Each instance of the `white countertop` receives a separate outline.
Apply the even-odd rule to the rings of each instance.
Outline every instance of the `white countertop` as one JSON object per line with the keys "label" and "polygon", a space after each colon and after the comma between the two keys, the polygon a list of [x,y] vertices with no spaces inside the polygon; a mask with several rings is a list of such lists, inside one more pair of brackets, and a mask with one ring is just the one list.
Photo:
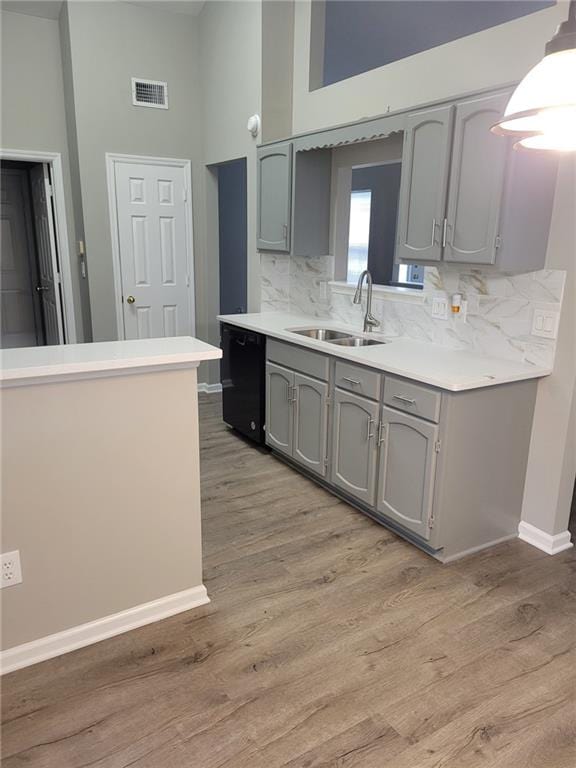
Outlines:
{"label": "white countertop", "polygon": [[93,374],[130,372],[136,369],[155,369],[161,367],[196,367],[200,361],[218,359],[222,354],[220,349],[191,337],[184,336],[165,338],[92,343],[7,349],[0,351],[0,381],[4,386],[30,382],[34,380],[48,380]]}
{"label": "white countertop", "polygon": [[287,313],[260,313],[218,316],[219,320],[275,338],[344,359],[451,391],[462,391],[550,375],[551,370],[526,363],[478,355],[467,351],[447,349],[438,345],[401,338],[390,338],[385,344],[356,348],[344,347],[294,334],[293,329],[321,327],[347,331],[359,336],[365,335],[377,339],[387,338],[378,334],[361,334],[337,321],[325,320]]}

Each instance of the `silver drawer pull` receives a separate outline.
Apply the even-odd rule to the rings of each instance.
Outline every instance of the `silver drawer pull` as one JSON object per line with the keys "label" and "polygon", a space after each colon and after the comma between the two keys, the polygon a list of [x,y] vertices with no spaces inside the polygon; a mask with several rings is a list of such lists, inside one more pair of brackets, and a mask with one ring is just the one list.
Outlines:
{"label": "silver drawer pull", "polygon": [[360,381],[349,377],[343,376],[341,380],[346,381],[354,385],[359,386],[363,383]]}
{"label": "silver drawer pull", "polygon": [[397,400],[410,405],[414,405],[416,404],[416,400],[405,396],[399,395],[394,394],[392,397]]}

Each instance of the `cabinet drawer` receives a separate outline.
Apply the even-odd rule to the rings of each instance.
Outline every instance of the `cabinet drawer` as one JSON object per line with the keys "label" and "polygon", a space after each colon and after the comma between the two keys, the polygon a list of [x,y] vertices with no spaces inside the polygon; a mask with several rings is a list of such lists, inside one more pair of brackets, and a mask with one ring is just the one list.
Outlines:
{"label": "cabinet drawer", "polygon": [[269,338],[267,341],[267,356],[268,360],[309,375],[316,378],[327,381],[329,377],[329,358],[325,355],[310,351],[306,349],[281,342]]}
{"label": "cabinet drawer", "polygon": [[376,400],[380,399],[381,377],[379,372],[337,360],[335,368],[335,385],[341,389],[347,390],[366,397]]}
{"label": "cabinet drawer", "polygon": [[415,415],[433,422],[438,423],[440,414],[441,393],[437,391],[404,380],[386,376],[384,388],[384,403],[392,407]]}

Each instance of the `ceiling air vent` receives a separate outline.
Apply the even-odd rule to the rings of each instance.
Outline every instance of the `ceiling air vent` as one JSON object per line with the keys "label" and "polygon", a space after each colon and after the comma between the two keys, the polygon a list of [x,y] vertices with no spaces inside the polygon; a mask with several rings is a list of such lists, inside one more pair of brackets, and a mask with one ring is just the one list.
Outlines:
{"label": "ceiling air vent", "polygon": [[132,96],[134,105],[139,106],[168,109],[167,84],[166,82],[157,81],[139,78],[132,78]]}

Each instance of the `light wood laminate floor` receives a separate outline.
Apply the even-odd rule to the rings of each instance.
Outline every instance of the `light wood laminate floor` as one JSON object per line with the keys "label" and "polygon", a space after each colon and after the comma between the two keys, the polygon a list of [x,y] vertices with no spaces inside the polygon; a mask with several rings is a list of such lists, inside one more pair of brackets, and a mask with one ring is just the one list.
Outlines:
{"label": "light wood laminate floor", "polygon": [[201,396],[201,412],[205,579],[212,604],[7,676],[3,682],[3,766],[39,768],[280,768],[575,768],[575,558],[572,550],[552,558],[517,540],[448,566],[439,564],[267,454],[236,437],[221,424],[218,396]]}

